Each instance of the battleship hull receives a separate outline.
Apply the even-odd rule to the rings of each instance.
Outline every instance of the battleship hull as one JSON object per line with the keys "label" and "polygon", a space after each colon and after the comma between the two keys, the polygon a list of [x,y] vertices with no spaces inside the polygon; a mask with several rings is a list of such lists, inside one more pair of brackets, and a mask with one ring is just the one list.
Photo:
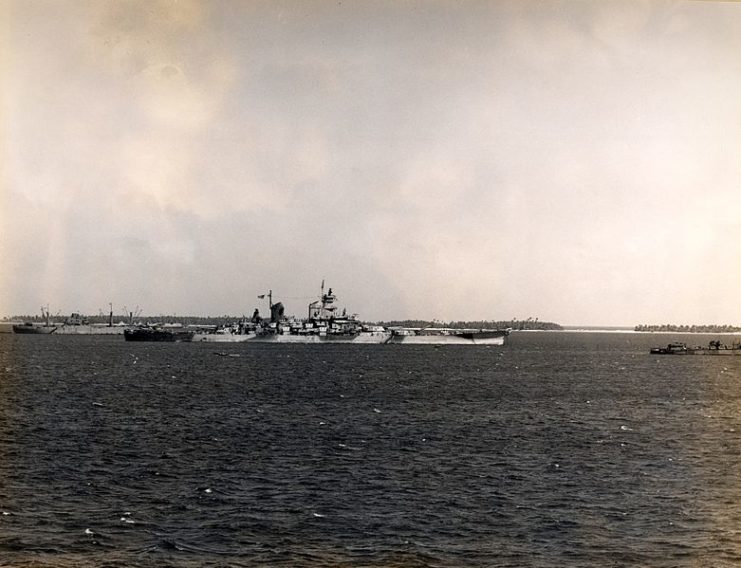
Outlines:
{"label": "battleship hull", "polygon": [[504,345],[509,332],[505,330],[492,330],[462,331],[448,330],[431,332],[424,330],[420,331],[400,330],[396,330],[391,336],[388,343],[393,344],[415,344],[438,345]]}
{"label": "battleship hull", "polygon": [[191,341],[193,342],[226,343],[239,343],[254,339],[255,334],[231,334],[209,333],[195,333]]}
{"label": "battleship hull", "polygon": [[387,343],[390,337],[390,332],[363,332],[356,334],[287,334],[278,333],[272,334],[258,334],[250,336],[248,342],[292,344],[338,344],[342,343],[365,344],[380,344]]}

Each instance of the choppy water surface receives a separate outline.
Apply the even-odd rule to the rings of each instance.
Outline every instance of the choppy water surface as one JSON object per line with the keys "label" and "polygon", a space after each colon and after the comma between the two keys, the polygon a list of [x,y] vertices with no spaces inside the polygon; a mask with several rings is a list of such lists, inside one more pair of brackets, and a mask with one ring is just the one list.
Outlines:
{"label": "choppy water surface", "polygon": [[741,357],[649,357],[647,347],[668,342],[671,336],[628,334],[520,333],[505,347],[426,346],[130,344],[117,337],[0,336],[0,566],[45,566],[738,566],[741,556]]}

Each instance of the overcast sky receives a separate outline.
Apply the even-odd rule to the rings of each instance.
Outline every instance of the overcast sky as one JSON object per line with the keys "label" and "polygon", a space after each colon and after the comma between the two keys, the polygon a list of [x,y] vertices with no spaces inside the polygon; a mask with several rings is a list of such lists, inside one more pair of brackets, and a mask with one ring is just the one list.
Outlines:
{"label": "overcast sky", "polygon": [[37,313],[43,303],[62,313],[141,307],[145,314],[243,314],[265,305],[255,297],[271,288],[290,313],[302,314],[324,278],[350,310],[369,320],[398,318],[497,319],[536,317],[565,324],[741,323],[741,4],[728,2],[484,1],[157,1],[2,0],[1,13],[0,152],[0,315]]}

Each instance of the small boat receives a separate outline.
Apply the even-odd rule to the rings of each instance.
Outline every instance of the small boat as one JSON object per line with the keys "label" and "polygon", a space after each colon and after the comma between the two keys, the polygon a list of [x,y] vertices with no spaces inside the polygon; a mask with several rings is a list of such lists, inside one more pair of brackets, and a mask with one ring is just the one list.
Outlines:
{"label": "small boat", "polygon": [[255,337],[255,333],[249,329],[246,325],[241,323],[225,326],[220,326],[212,329],[208,329],[204,326],[196,330],[192,342],[211,342],[228,343],[243,342]]}
{"label": "small boat", "polygon": [[167,342],[188,342],[192,341],[194,335],[193,331],[177,329],[166,329],[155,327],[141,327],[143,328],[127,329],[124,330],[124,337],[126,341]]}
{"label": "small boat", "polygon": [[741,342],[735,342],[730,346],[724,345],[718,340],[709,342],[708,347],[689,347],[684,343],[674,342],[676,343],[670,343],[665,347],[656,347],[650,349],[650,354],[659,355],[696,355],[719,356],[726,356],[741,355]]}
{"label": "small boat", "polygon": [[665,347],[656,347],[650,349],[650,354],[687,354],[688,349],[685,343],[670,343]]}

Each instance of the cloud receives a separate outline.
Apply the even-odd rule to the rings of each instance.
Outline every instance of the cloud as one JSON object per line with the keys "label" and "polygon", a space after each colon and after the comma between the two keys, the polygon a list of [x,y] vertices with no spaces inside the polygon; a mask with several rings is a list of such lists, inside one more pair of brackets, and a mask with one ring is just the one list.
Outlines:
{"label": "cloud", "polygon": [[[4,182],[3,265],[13,269],[4,279],[8,311],[34,310],[40,301],[89,311],[113,301],[165,311],[237,312],[267,287],[289,298],[305,296],[326,277],[353,309],[370,318],[415,317],[458,318],[532,316],[579,323],[633,323],[638,320],[686,318],[682,301],[664,309],[667,288],[685,303],[701,293],[708,317],[723,311],[721,297],[741,282],[739,270],[728,268],[721,282],[702,278],[739,254],[734,204],[738,206],[739,97],[738,26],[724,8],[660,2],[620,4],[553,2],[356,4],[132,2],[14,3],[4,42],[13,56],[2,101]],[[286,300],[291,310],[302,313],[304,300]]]}

